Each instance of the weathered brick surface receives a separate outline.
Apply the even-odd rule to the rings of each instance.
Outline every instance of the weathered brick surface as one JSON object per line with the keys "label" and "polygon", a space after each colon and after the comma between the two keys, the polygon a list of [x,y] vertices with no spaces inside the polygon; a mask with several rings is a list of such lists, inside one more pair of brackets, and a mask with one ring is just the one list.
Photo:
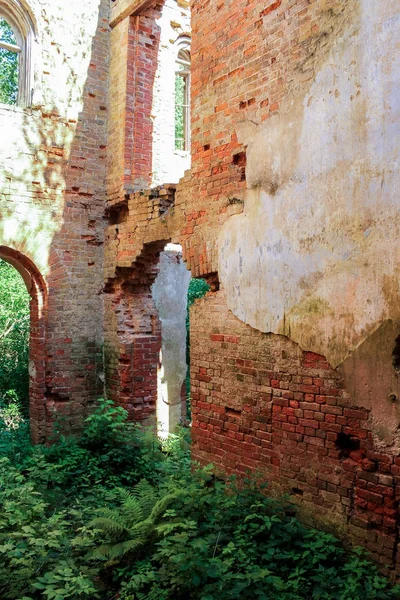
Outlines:
{"label": "weathered brick surface", "polygon": [[[284,218],[272,211],[282,180],[257,178],[254,153],[251,162],[242,129],[278,122],[300,96],[300,109],[338,40],[360,26],[360,2],[344,3],[339,0],[236,0],[232,2],[193,1],[192,6],[192,167],[178,185],[138,192],[150,184],[154,163],[153,94],[161,92],[157,74],[160,45],[160,18],[165,2],[113,1],[110,32],[110,8],[107,0],[67,3],[32,0],[32,15],[38,34],[34,103],[29,109],[0,107],[0,126],[7,142],[0,150],[0,253],[24,274],[31,291],[31,413],[35,440],[48,436],[55,418],[62,415],[68,428],[78,428],[90,403],[103,392],[103,340],[108,395],[127,408],[131,419],[147,420],[155,414],[160,327],[150,288],[157,274],[159,254],[168,241],[181,243],[187,265],[194,276],[206,276],[213,291],[193,308],[191,339],[194,455],[201,461],[211,461],[226,472],[260,471],[272,484],[295,495],[310,522],[321,518],[368,548],[378,560],[400,570],[398,556],[400,460],[396,448],[377,444],[372,409],[348,394],[339,372],[331,368],[324,356],[304,351],[287,337],[262,333],[232,315],[218,280],[221,257],[218,238],[227,221],[245,223],[254,197],[261,206],[264,197],[272,221]],[[371,123],[359,106],[360,88],[345,102],[352,121]],[[369,214],[364,229],[356,223],[350,239],[372,239]],[[384,22],[375,32],[382,36],[394,26],[388,7]],[[284,181],[305,181],[311,173],[291,170]],[[284,128],[279,136],[271,125],[272,134],[283,142],[282,156],[291,155]],[[338,176],[330,186],[323,171],[321,189],[326,196],[341,181]],[[392,303],[398,280],[385,282],[385,294]],[[351,155],[348,170],[362,167],[359,155]],[[331,88],[325,106],[341,93]],[[187,9],[186,0],[178,0],[175,8]],[[272,293],[265,280],[265,297]],[[294,241],[309,244],[305,236]]]}
{"label": "weathered brick surface", "polygon": [[108,25],[109,7],[106,0],[100,3],[89,0],[84,6],[79,2],[31,2],[32,18],[38,28],[34,57],[34,104],[28,108],[0,106],[0,126],[4,142],[0,151],[0,208],[2,218],[0,228],[0,254],[22,272],[26,271],[35,283],[31,291],[31,403],[32,433],[35,440],[41,440],[51,433],[53,420],[63,414],[65,427],[79,429],[87,404],[103,393],[99,376],[102,370],[102,303],[100,293],[102,285],[102,250],[104,223],[107,92]]}
{"label": "weathered brick surface", "polygon": [[149,8],[135,16],[127,16],[112,29],[111,36],[110,91],[110,110],[108,124],[108,149],[109,163],[107,188],[109,202],[119,202],[126,191],[138,190],[147,187],[151,183],[152,161],[152,94],[157,65],[160,31],[157,21],[160,16],[161,5]]}
{"label": "weathered brick surface", "polygon": [[[283,113],[299,98],[305,98],[338,39],[357,25],[359,3],[343,3],[338,0],[299,0],[214,2],[198,0],[192,2],[192,168],[178,184],[174,200],[170,187],[161,192],[130,193],[150,181],[150,113],[140,109],[141,98],[147,98],[154,80],[157,32],[148,20],[148,7],[134,17],[139,37],[147,46],[136,45],[138,55],[126,65],[133,25],[124,18],[114,26],[113,36],[120,36],[121,57],[116,41],[111,75],[123,84],[118,91],[114,85],[110,122],[109,218],[105,256],[107,373],[111,392],[138,418],[147,418],[153,407],[152,393],[159,329],[149,291],[157,270],[157,256],[166,241],[181,242],[186,263],[194,276],[205,276],[214,290],[206,299],[194,305],[191,317],[191,360],[194,454],[201,461],[211,461],[226,472],[260,471],[272,484],[296,496],[311,521],[323,520],[370,549],[379,561],[397,567],[398,505],[400,466],[395,450],[376,451],[371,412],[347,393],[341,376],[321,355],[304,351],[287,337],[262,333],[232,315],[218,280],[220,253],[218,237],[228,219],[246,221],[245,201],[251,200],[250,186],[261,205],[261,186],[273,200],[281,182],[257,180],[254,155],[249,182],[247,146],[239,134],[243,124],[260,128]],[[141,87],[137,102],[126,103],[123,90],[129,90],[142,57]],[[135,353],[135,340],[139,340],[151,353]],[[159,198],[164,195],[172,200],[165,210]],[[291,172],[287,179],[308,174]],[[284,126],[279,139],[287,139]]]}
{"label": "weathered brick surface", "polygon": [[380,454],[374,448],[369,411],[354,407],[339,373],[331,368],[322,356],[303,351],[295,344],[283,336],[262,333],[242,323],[227,310],[224,295],[220,290],[197,302],[191,310],[191,377],[193,456],[204,463],[212,462],[224,472],[243,475],[249,472],[262,474],[271,485],[291,494],[298,501],[307,520],[314,524],[330,525],[336,531],[367,547],[378,561],[386,565],[397,567],[398,503],[400,495],[400,459],[387,453]]}
{"label": "weathered brick surface", "polygon": [[267,3],[260,0],[238,0],[233,3],[200,0],[192,3],[192,61],[191,74],[192,96],[192,168],[190,173],[181,183],[177,192],[177,205],[183,203],[186,208],[185,224],[181,231],[181,240],[189,269],[196,276],[218,271],[217,237],[223,223],[233,214],[242,212],[246,188],[245,174],[246,160],[246,147],[237,140],[238,125],[246,121],[261,124],[279,112],[282,103],[289,95],[304,94],[304,90],[310,86],[329,49],[351,20],[351,8],[336,0],[315,0],[311,1],[289,0]]}
{"label": "weathered brick surface", "polygon": [[109,396],[128,410],[129,415],[137,420],[146,420],[155,414],[157,394],[157,371],[161,341],[160,324],[151,292],[151,287],[158,273],[159,255],[172,236],[174,213],[175,186],[167,186],[129,195],[120,203],[110,206],[107,211],[109,224],[106,230],[105,261],[105,323],[106,377]]}

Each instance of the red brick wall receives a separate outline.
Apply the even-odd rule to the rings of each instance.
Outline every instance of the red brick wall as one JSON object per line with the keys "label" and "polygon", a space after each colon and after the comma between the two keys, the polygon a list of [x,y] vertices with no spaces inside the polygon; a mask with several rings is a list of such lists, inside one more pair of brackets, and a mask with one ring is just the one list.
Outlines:
{"label": "red brick wall", "polygon": [[[61,421],[66,429],[79,430],[89,405],[104,393],[100,377],[103,370],[102,351],[102,305],[105,184],[109,11],[108,0],[89,3],[84,10],[79,5],[79,15],[68,7],[44,2],[35,16],[40,23],[40,54],[35,55],[35,97],[41,98],[41,104],[28,109],[0,106],[1,130],[12,132],[3,145],[5,160],[0,161],[0,200],[2,219],[0,238],[3,257],[10,258],[19,270],[25,269],[35,283],[32,293],[31,312],[31,365],[30,410],[33,439],[40,442],[52,434],[54,420]],[[47,27],[57,9],[59,17],[52,27]],[[79,19],[83,30],[76,30],[72,25]],[[65,69],[58,80],[60,62]],[[37,73],[39,59],[44,73]],[[88,38],[81,39],[85,29]],[[66,32],[64,37],[60,32],[64,27]],[[87,63],[87,72],[81,67]],[[15,223],[9,227],[8,219]]]}
{"label": "red brick wall", "polygon": [[142,421],[155,416],[157,393],[157,371],[161,346],[161,329],[151,291],[151,287],[158,273],[159,255],[172,236],[175,189],[173,185],[128,195],[123,202],[110,206],[107,212],[109,222],[106,232],[105,261],[105,343],[107,395],[128,410],[129,417]]}
{"label": "red brick wall", "polygon": [[353,406],[351,399],[343,388],[340,372],[332,369],[322,356],[303,351],[286,337],[269,334],[264,334],[244,324],[227,310],[223,292],[216,292],[195,303],[191,311],[191,376],[193,457],[204,463],[212,462],[223,471],[242,475],[248,472],[259,473],[274,486],[293,495],[303,508],[303,513],[311,523],[330,525],[339,533],[366,547],[379,562],[399,568],[398,545],[399,524],[398,505],[400,497],[400,458],[386,453],[382,454],[374,447],[368,411]]}
{"label": "red brick wall", "polygon": [[98,27],[92,42],[90,62],[83,94],[83,107],[77,123],[70,154],[64,168],[65,187],[62,225],[53,238],[49,260],[50,270],[47,277],[48,295],[48,306],[46,316],[46,406],[47,436],[51,435],[54,420],[60,420],[67,429],[79,429],[90,404],[102,395],[104,390],[101,378],[103,367],[102,301],[101,297],[103,260],[105,188],[107,97],[107,60],[109,49],[108,3],[104,2],[99,6]]}
{"label": "red brick wall", "polygon": [[110,98],[110,110],[108,126],[109,135],[108,160],[109,164],[108,181],[108,202],[119,202],[126,191],[138,190],[147,187],[151,181],[152,161],[152,99],[154,80],[156,72],[160,34],[160,29],[156,21],[160,14],[162,1],[154,7],[146,9],[138,15],[126,17],[113,28],[111,35]]}
{"label": "red brick wall", "polygon": [[[122,186],[147,181],[149,128],[149,112],[140,110],[140,103],[149,96],[139,94],[136,117],[127,113],[124,100],[116,102],[110,118],[111,200],[115,205],[109,213],[105,258],[106,274],[106,330],[107,376],[113,397],[119,398],[136,417],[147,416],[151,410],[157,333],[156,323],[141,331],[141,317],[155,314],[150,304],[144,309],[161,245],[170,240],[183,244],[184,257],[193,276],[206,276],[215,291],[194,305],[191,316],[191,371],[194,457],[205,463],[211,461],[224,471],[242,474],[248,470],[261,472],[272,485],[295,495],[310,523],[323,521],[367,548],[382,562],[398,568],[400,458],[386,450],[382,455],[374,445],[369,412],[355,405],[344,388],[340,373],[332,369],[323,356],[305,352],[285,337],[262,333],[242,323],[228,311],[222,289],[218,291],[218,234],[226,219],[242,211],[246,189],[246,148],[238,142],[237,125],[243,119],[260,124],[279,111],[284,100],[308,89],[333,44],[352,22],[358,3],[344,3],[339,0],[236,0],[232,2],[196,0],[192,4],[192,169],[178,186],[174,203],[161,211],[161,193],[125,194]],[[144,92],[148,93],[154,67],[152,48],[138,48],[135,66],[144,54],[149,63],[142,63]],[[123,116],[125,159],[113,171],[114,136]],[[157,45],[153,25],[140,20],[147,45]],[[149,353],[135,354],[135,341],[145,334]],[[130,30],[126,26],[122,37],[124,57],[128,56]],[[137,71],[130,65],[125,73],[128,91]]]}
{"label": "red brick wall", "polygon": [[185,220],[180,237],[188,267],[194,276],[218,271],[217,236],[224,221],[231,215],[241,211],[246,187],[245,175],[246,149],[237,139],[237,125],[246,119],[260,124],[279,111],[283,99],[289,95],[303,94],[309,86],[333,43],[350,22],[356,4],[344,4],[338,0],[287,0],[271,2],[260,0],[236,0],[232,2],[213,2],[209,0],[196,0],[192,5],[191,85],[192,103],[192,168],[190,174],[179,184],[176,202],[185,206]]}

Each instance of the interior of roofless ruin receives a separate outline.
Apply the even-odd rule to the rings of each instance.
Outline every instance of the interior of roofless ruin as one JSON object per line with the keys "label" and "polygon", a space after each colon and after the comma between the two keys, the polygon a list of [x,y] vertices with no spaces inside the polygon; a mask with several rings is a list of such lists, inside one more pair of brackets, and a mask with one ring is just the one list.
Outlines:
{"label": "interior of roofless ruin", "polygon": [[131,421],[152,425],[164,438],[182,424],[191,425],[193,458],[203,464],[213,463],[222,474],[259,473],[276,493],[290,493],[307,523],[326,526],[364,548],[399,575],[400,487],[400,385],[399,126],[400,119],[399,6],[386,0],[130,0],[0,0],[0,258],[21,274],[29,296],[29,411],[32,440],[48,444],[57,422],[58,434],[80,434],[101,397],[125,408]]}

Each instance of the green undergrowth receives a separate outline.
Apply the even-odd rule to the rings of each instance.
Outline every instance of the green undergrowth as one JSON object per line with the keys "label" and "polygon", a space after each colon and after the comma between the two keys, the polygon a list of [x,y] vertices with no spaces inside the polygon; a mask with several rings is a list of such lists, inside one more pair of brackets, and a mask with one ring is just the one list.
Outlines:
{"label": "green undergrowth", "polygon": [[254,480],[238,483],[234,480],[222,481],[214,476],[212,467],[198,468],[191,463],[187,431],[162,443],[148,431],[127,423],[125,411],[101,400],[98,409],[88,418],[82,439],[60,439],[50,447],[31,447],[27,424],[19,421],[17,427],[3,424],[0,431],[0,594],[1,600],[78,599],[123,600],[287,600],[310,599],[364,600],[400,598],[400,589],[391,587],[361,552],[347,553],[332,535],[306,528],[295,518],[293,506],[266,497],[264,488]]}

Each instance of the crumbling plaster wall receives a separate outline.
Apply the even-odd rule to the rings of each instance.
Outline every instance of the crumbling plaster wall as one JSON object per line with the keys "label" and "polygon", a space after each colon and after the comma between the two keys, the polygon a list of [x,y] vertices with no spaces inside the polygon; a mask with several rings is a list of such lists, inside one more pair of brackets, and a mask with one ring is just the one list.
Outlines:
{"label": "crumbling plaster wall", "polygon": [[[60,1],[34,0],[23,3],[29,13],[35,28],[32,61],[34,74],[32,103],[26,108],[0,105],[0,128],[3,141],[0,150],[0,245],[15,251],[21,259],[15,263],[21,270],[31,263],[43,279],[46,290],[46,304],[40,314],[41,324],[44,328],[43,348],[31,348],[31,355],[44,352],[42,394],[36,397],[32,422],[35,439],[41,439],[50,433],[54,412],[63,411],[68,426],[77,428],[86,410],[85,405],[101,393],[102,384],[98,376],[102,370],[102,303],[100,293],[102,286],[102,244],[104,224],[105,178],[104,174],[106,139],[107,77],[109,3],[105,0],[72,1],[67,4]],[[39,377],[38,373],[31,370],[31,378]]]}
{"label": "crumbling plaster wall", "polygon": [[[343,3],[335,0],[255,2],[211,6],[207,1],[193,4],[192,81],[193,118],[192,170],[178,188],[176,204],[185,206],[185,223],[181,235],[185,258],[194,276],[217,272],[230,310],[241,320],[260,331],[286,335],[304,349],[326,356],[331,366],[340,368],[355,404],[371,408],[378,440],[388,447],[397,440],[398,406],[388,398],[392,394],[400,397],[399,379],[392,366],[391,354],[394,350],[399,309],[398,199],[396,192],[398,188],[399,57],[398,10],[394,3],[362,1]],[[381,381],[377,394],[375,363],[377,356],[388,358],[379,365]],[[389,335],[375,333],[383,326]]]}
{"label": "crumbling plaster wall", "polygon": [[[395,241],[399,233],[397,193],[400,176],[397,168],[400,98],[397,92],[399,67],[398,11],[395,5],[361,2],[359,19],[335,42],[309,85],[295,82],[280,110],[263,124],[245,120],[237,124],[238,137],[247,147],[247,182],[250,189],[246,197],[244,214],[227,221],[220,239],[220,260],[221,276],[228,289],[228,302],[233,312],[259,330],[287,334],[304,346],[326,355],[335,367],[385,319],[399,316],[399,251]],[[261,296],[264,300],[255,307],[254,298]]]}
{"label": "crumbling plaster wall", "polygon": [[258,471],[281,490],[293,493],[312,522],[329,520],[336,530],[367,547],[382,562],[399,570],[399,407],[398,345],[399,323],[397,190],[399,39],[397,6],[384,0],[344,2],[337,0],[239,0],[216,3],[200,0],[192,3],[192,167],[176,188],[175,211],[183,220],[179,234],[185,261],[194,276],[203,276],[213,285],[209,294],[191,307],[191,374],[193,457],[239,475],[249,470]]}
{"label": "crumbling plaster wall", "polygon": [[[245,119],[236,124],[237,137],[247,148],[245,213],[227,221],[219,238],[219,273],[227,292],[228,306],[240,319],[261,331],[286,334],[303,348],[324,355],[334,367],[344,363],[344,374],[357,402],[374,410],[381,434],[386,435],[397,427],[399,414],[390,404],[389,393],[400,395],[399,379],[395,375],[390,358],[396,335],[385,335],[363,355],[364,372],[374,365],[380,348],[387,348],[381,382],[390,379],[390,384],[381,386],[377,394],[364,394],[376,378],[375,371],[360,384],[355,358],[348,359],[386,320],[399,318],[400,274],[398,199],[400,176],[398,168],[400,101],[398,90],[400,69],[398,23],[398,9],[393,3],[364,1],[351,6],[352,20],[325,50],[316,49],[318,65],[309,80],[296,72],[278,111],[263,123]],[[352,368],[346,368],[346,359],[351,361]]]}

